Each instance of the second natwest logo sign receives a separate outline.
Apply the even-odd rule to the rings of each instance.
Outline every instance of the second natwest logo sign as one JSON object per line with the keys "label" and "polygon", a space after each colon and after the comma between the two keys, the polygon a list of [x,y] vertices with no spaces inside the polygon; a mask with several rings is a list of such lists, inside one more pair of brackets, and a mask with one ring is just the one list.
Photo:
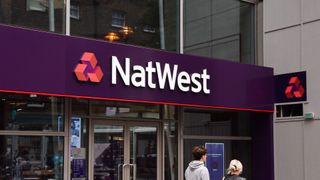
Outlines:
{"label": "second natwest logo sign", "polygon": [[[202,72],[193,73],[189,73],[178,68],[180,67],[176,64],[171,65],[167,63],[162,64],[159,62],[148,61],[145,66],[131,64],[131,60],[128,56],[124,60],[125,64],[122,66],[117,56],[111,56],[111,74],[112,84],[116,85],[120,82],[128,86],[132,86],[142,88],[160,89],[164,89],[168,88],[173,91],[178,89],[184,92],[188,92],[210,94],[210,88],[209,90],[208,85],[210,78],[207,69],[203,69]],[[81,58],[82,63],[77,65],[74,71],[78,80],[81,81],[89,81],[99,83],[103,77],[103,73],[99,65],[97,65],[97,60],[93,52],[84,52]]]}
{"label": "second natwest logo sign", "polygon": [[307,90],[306,73],[307,72],[303,71],[301,72],[297,72],[285,74],[276,75],[275,78],[275,102],[278,103],[292,102],[305,101],[307,100]]}

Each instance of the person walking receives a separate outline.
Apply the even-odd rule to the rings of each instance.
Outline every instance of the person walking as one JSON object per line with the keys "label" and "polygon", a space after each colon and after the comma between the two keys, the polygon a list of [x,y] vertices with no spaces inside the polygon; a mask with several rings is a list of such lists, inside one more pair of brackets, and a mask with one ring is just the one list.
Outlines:
{"label": "person walking", "polygon": [[188,180],[210,180],[209,172],[207,168],[205,167],[206,155],[206,150],[204,146],[195,146],[192,151],[192,152],[194,159],[194,160],[190,162],[188,167],[185,171],[185,179]]}
{"label": "person walking", "polygon": [[224,180],[246,180],[246,178],[241,177],[240,174],[241,174],[243,170],[243,166],[241,162],[239,160],[235,159],[234,159],[230,161],[229,168],[227,170],[227,174],[221,179]]}

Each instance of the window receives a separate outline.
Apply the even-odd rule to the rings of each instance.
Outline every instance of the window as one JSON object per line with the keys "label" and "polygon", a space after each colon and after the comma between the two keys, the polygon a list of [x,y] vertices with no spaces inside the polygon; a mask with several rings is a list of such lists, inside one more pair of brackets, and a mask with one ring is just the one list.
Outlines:
{"label": "window", "polygon": [[70,7],[70,18],[72,18],[78,20],[80,19],[80,11],[79,13],[80,9],[79,4],[71,4]]}
{"label": "window", "polygon": [[303,104],[301,103],[297,104],[290,104],[280,105],[276,105],[276,117],[279,118],[295,117],[299,117],[303,116]]}
{"label": "window", "polygon": [[64,99],[59,97],[44,96],[33,94],[0,93],[0,175],[0,179],[63,179],[64,173],[63,169],[64,165],[64,141],[66,133],[64,133]]}
{"label": "window", "polygon": [[149,26],[144,26],[143,29],[144,32],[149,33],[155,33],[156,31],[157,30],[153,27]]}
{"label": "window", "polygon": [[46,6],[47,8],[48,4],[47,0],[27,0],[27,11],[36,11],[45,12],[46,10]]}
{"label": "window", "polygon": [[47,131],[60,132],[64,131],[63,127],[64,127],[63,115],[64,109],[63,102],[64,102],[62,98],[55,97],[32,95],[34,94],[29,95],[2,93],[4,94],[0,94],[1,101],[0,102],[0,122],[0,130],[9,130],[32,131]]}
{"label": "window", "polygon": [[125,25],[125,17],[126,13],[123,11],[113,10],[112,13],[112,20],[111,24],[112,23],[111,25],[114,27],[124,27]]}
{"label": "window", "polygon": [[64,141],[63,137],[41,136],[10,136],[12,135],[5,136],[1,135],[0,138],[0,179],[18,179],[16,180],[25,179],[63,179],[63,156],[64,146],[63,148]]}

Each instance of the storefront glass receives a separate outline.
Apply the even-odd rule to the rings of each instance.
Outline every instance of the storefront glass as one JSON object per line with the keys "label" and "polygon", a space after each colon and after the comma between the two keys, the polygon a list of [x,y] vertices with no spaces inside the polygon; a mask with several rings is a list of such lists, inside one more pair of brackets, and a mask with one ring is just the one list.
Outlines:
{"label": "storefront glass", "polygon": [[1,93],[0,96],[1,99],[0,104],[0,130],[9,130],[32,131],[45,131],[64,132],[64,100],[58,97],[42,96],[37,95],[33,94],[28,95],[16,94],[5,93]]}
{"label": "storefront glass", "polygon": [[108,117],[127,118],[134,118],[155,119],[159,119],[160,117],[160,105],[149,104],[137,103],[128,103],[124,102],[108,101],[92,101],[92,116]]}
{"label": "storefront glass", "polygon": [[0,136],[0,179],[13,179],[17,180],[30,179],[54,179],[59,180],[63,179],[63,174],[64,160],[63,156],[64,146],[64,142],[63,137],[37,136]]}
{"label": "storefront glass", "polygon": [[89,101],[90,100],[86,99],[73,98],[72,100],[71,98],[72,104],[72,115],[81,116],[88,116],[89,114]]}
{"label": "storefront glass", "polygon": [[64,0],[0,0],[0,23],[25,27],[37,29],[46,31],[50,31],[60,33],[64,33],[65,26],[64,17],[65,12],[64,11]]}
{"label": "storefront glass", "polygon": [[[236,159],[240,160],[243,165],[243,171],[242,176],[246,178],[248,180],[252,180],[252,145],[251,141],[241,140],[227,140],[201,139],[188,139],[184,140],[184,161],[183,159],[184,165],[184,171],[188,166],[189,162],[193,160],[192,151],[193,146],[204,145],[207,143],[222,143],[224,146],[224,153],[223,151],[224,159],[224,165],[220,166],[219,167],[220,163],[215,165],[216,171],[222,171],[224,175],[229,165],[229,163],[232,159]],[[213,161],[209,162],[210,160],[206,162],[209,163],[214,163]],[[207,154],[207,160],[209,159]]]}
{"label": "storefront glass", "polygon": [[155,127],[138,126],[130,127],[130,164],[132,164],[133,177],[137,179],[142,179],[157,180],[157,156],[158,158],[157,150],[158,146],[157,137],[157,128]]}
{"label": "storefront glass", "polygon": [[94,128],[94,179],[108,179],[113,180],[122,179],[123,175],[124,153],[124,127],[120,125],[95,125]]}
{"label": "storefront glass", "polygon": [[[184,169],[188,168],[188,163],[193,160],[192,152],[193,146],[213,146],[215,147],[213,151],[207,152],[207,163],[215,167],[215,173],[225,174],[229,164],[232,159],[238,159],[243,163],[244,167],[243,176],[250,180],[252,179],[252,135],[253,127],[253,114],[249,112],[239,111],[217,110],[190,108],[185,108],[183,125],[184,153]],[[223,150],[219,150],[218,146],[223,147]],[[209,160],[208,156],[212,156],[212,160]],[[219,160],[225,161],[219,163]]]}
{"label": "storefront glass", "polygon": [[214,136],[252,136],[252,123],[253,119],[248,112],[225,111],[217,110],[215,111],[187,110],[184,115],[184,135],[191,135]]}
{"label": "storefront glass", "polygon": [[70,127],[71,131],[70,140],[70,152],[71,172],[70,176],[71,179],[82,178],[87,178],[88,176],[88,161],[89,157],[88,150],[89,146],[88,145],[88,119],[86,118],[74,116],[71,118]]}
{"label": "storefront glass", "polygon": [[169,121],[171,122],[164,122],[163,127],[164,134],[165,150],[164,154],[165,156],[165,165],[164,169],[165,175],[165,180],[177,180],[178,178],[178,122],[174,121]]}

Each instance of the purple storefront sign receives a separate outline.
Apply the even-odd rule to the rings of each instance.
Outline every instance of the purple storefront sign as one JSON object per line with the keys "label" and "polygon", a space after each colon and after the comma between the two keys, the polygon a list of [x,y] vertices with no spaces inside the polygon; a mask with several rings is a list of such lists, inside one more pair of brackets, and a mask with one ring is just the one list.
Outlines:
{"label": "purple storefront sign", "polygon": [[[1,43],[0,47],[2,67],[0,82],[0,91],[5,92],[34,92],[73,97],[84,97],[97,99],[129,101],[202,107],[207,108],[217,108],[273,112],[273,69],[251,65],[247,65],[214,59],[179,54],[157,50],[93,40],[78,38],[5,26],[0,26],[0,35]],[[167,81],[164,88],[160,90],[155,72],[152,81],[156,84],[157,88],[127,86],[120,77],[119,72],[117,78],[117,84],[112,84],[112,56],[116,57],[124,69],[125,58],[130,58],[130,71],[133,72],[132,66],[146,67],[151,60],[154,67],[156,62],[160,64],[162,69],[167,63],[171,69],[177,65],[177,73],[184,72],[191,75],[196,73],[203,74],[205,69],[210,78],[207,82],[207,88],[211,93],[204,93],[204,89],[200,93],[184,92],[178,88],[177,81],[174,90],[169,90],[169,85]],[[79,81],[74,72],[78,64],[83,64],[80,59],[85,52],[93,52],[97,60],[97,64],[101,69],[101,73],[95,73],[99,76],[103,73],[101,82]],[[88,74],[87,69],[83,74]],[[198,76],[198,82],[202,81]]]}

